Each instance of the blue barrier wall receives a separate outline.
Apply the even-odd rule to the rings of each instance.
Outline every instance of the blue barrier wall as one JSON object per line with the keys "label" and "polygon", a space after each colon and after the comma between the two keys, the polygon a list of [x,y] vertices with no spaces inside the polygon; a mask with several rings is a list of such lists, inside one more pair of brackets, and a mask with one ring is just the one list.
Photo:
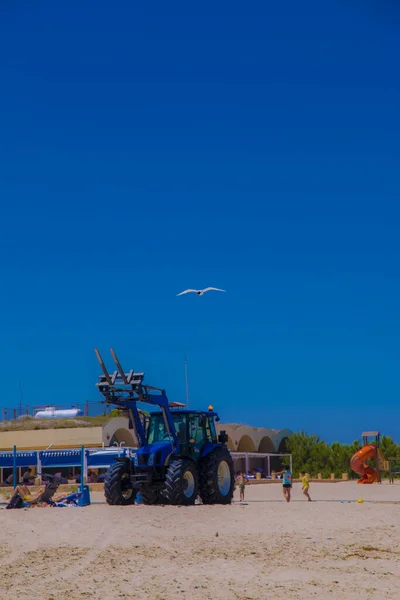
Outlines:
{"label": "blue barrier wall", "polygon": [[[54,450],[17,452],[16,457],[16,467],[36,467],[38,463],[38,455],[42,467],[81,467],[81,449],[72,449],[70,450]],[[112,451],[108,449],[103,451],[96,449],[90,450],[86,449],[85,454],[88,467],[97,468],[106,468],[113,464],[119,456],[123,457],[129,455],[132,451],[124,448],[124,449]],[[12,468],[14,465],[14,460],[13,452],[0,452],[0,468]]]}
{"label": "blue barrier wall", "polygon": [[83,449],[32,451],[16,451],[16,447],[13,452],[0,452],[0,483],[3,479],[3,469],[13,469],[13,484],[15,489],[18,482],[18,478],[22,476],[22,471],[18,474],[18,469],[32,467],[36,467],[38,475],[42,473],[47,469],[52,468],[60,469],[78,467],[83,472],[86,481],[88,468],[99,469],[108,469],[119,457],[132,456],[136,451],[136,449],[126,448],[113,449],[109,447],[103,450],[99,449]]}
{"label": "blue barrier wall", "polygon": [[39,457],[41,462],[42,468],[47,467],[79,467],[81,464],[81,450],[76,449],[76,450],[45,451],[39,451]]}
{"label": "blue barrier wall", "polygon": [[[16,467],[31,467],[37,465],[37,451],[30,451],[28,452],[17,452]],[[0,452],[0,467],[7,468],[12,468],[14,465],[13,456],[13,452]]]}
{"label": "blue barrier wall", "polygon": [[118,456],[126,456],[126,450],[118,455],[118,453],[112,454],[106,452],[97,454],[89,453],[87,456],[87,463],[88,467],[93,468],[107,468],[113,464],[117,460]]}

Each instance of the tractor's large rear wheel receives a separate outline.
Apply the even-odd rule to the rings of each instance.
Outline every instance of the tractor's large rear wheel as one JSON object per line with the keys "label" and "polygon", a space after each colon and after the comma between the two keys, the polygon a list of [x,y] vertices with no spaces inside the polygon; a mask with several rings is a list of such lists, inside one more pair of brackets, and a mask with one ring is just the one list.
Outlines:
{"label": "tractor's large rear wheel", "polygon": [[200,465],[200,495],[204,504],[231,504],[234,490],[234,471],[232,458],[227,448],[221,447],[217,447],[203,459]]}
{"label": "tractor's large rear wheel", "polygon": [[109,468],[106,474],[104,484],[104,492],[108,505],[128,505],[134,503],[136,494],[136,491],[133,489],[130,477],[129,466],[127,463],[121,463],[117,462]]}
{"label": "tractor's large rear wheel", "polygon": [[190,505],[194,504],[198,494],[198,475],[196,466],[191,460],[177,459],[170,464],[166,476],[165,488],[163,494],[167,499],[170,505]]}

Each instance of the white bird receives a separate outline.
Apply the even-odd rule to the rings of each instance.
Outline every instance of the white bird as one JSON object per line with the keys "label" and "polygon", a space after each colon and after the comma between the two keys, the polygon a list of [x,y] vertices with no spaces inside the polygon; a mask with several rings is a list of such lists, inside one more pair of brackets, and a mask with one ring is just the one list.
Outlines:
{"label": "white bird", "polygon": [[189,293],[194,293],[199,296],[202,296],[205,292],[210,291],[214,291],[225,292],[226,290],[221,289],[213,287],[208,287],[206,288],[201,290],[189,289],[185,290],[178,294],[176,295],[179,296]]}

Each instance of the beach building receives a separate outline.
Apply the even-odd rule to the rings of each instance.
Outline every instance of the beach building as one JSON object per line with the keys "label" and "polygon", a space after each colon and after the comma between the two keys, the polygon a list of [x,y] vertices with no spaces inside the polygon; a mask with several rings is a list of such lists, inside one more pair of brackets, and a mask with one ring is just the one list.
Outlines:
{"label": "beach building", "polygon": [[[15,444],[20,450],[44,449],[50,446],[61,449],[78,448],[83,445],[87,447],[99,447],[120,444],[131,447],[137,445],[133,430],[129,429],[128,418],[122,416],[104,419],[104,423],[92,423],[85,419],[74,419],[70,426],[64,424],[60,428],[56,421],[46,421],[45,425],[38,421],[33,419],[21,429],[18,425],[0,428],[0,450],[11,450]],[[225,424],[217,423],[217,431],[224,429],[228,435],[228,448],[233,452],[258,453],[276,453],[284,451],[285,442],[292,432],[287,429],[273,429],[236,424]]]}
{"label": "beach building", "polygon": [[[133,447],[137,445],[133,430],[129,428],[128,418],[124,416],[118,416],[110,418],[104,417],[103,422],[98,419],[81,418],[73,419],[68,423],[63,420],[62,424],[56,420],[48,420],[44,422],[34,419],[20,421],[2,422],[3,431],[0,427],[0,452],[11,451],[15,445],[19,451],[42,450],[49,448],[64,450],[79,448],[83,445],[87,448],[101,448],[111,446]],[[243,469],[250,470],[259,468],[268,473],[275,467],[276,459],[271,454],[281,453],[285,451],[285,443],[292,433],[289,429],[273,429],[235,424],[225,424],[217,423],[217,431],[224,430],[228,433],[228,447],[234,456],[236,470]],[[4,481],[6,473],[0,472],[0,481]]]}

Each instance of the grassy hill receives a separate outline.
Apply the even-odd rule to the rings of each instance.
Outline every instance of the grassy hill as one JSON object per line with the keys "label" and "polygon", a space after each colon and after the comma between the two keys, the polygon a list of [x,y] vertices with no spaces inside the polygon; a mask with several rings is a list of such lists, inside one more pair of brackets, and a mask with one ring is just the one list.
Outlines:
{"label": "grassy hill", "polygon": [[[47,419],[37,419],[30,417],[26,417],[15,420],[0,421],[0,432],[15,431],[41,430],[46,429],[61,429],[87,427],[97,427],[102,426],[112,417],[120,416],[117,411],[113,411],[107,415],[101,415],[94,417],[86,417]],[[117,412],[117,414],[112,413]]]}

